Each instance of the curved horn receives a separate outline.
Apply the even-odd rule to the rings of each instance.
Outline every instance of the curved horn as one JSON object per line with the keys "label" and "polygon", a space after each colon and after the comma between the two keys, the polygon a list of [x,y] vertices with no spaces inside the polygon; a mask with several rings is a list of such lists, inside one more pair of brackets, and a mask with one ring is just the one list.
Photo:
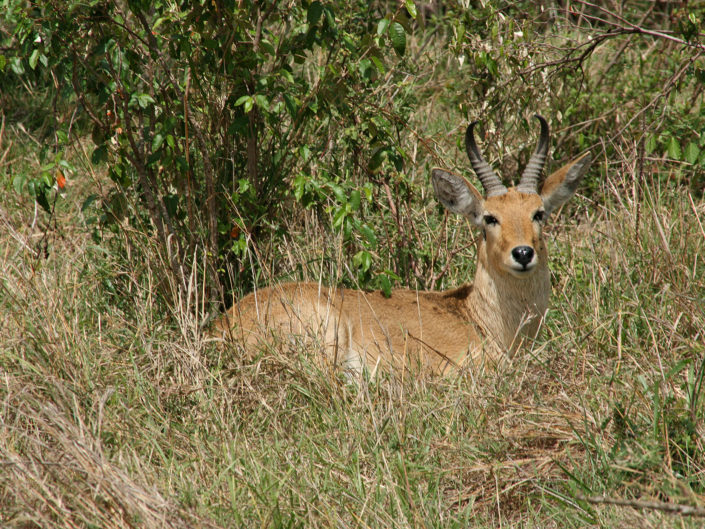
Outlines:
{"label": "curved horn", "polygon": [[473,130],[478,121],[474,121],[467,128],[465,138],[465,144],[467,153],[473,169],[481,183],[485,191],[487,198],[494,196],[505,194],[508,190],[502,183],[499,177],[484,159],[475,141]]}
{"label": "curved horn", "polygon": [[541,127],[541,131],[539,141],[535,151],[528,163],[522,175],[519,183],[517,187],[517,191],[527,194],[537,194],[538,181],[545,164],[547,156],[549,144],[549,127],[547,121],[537,113],[533,116],[539,120]]}

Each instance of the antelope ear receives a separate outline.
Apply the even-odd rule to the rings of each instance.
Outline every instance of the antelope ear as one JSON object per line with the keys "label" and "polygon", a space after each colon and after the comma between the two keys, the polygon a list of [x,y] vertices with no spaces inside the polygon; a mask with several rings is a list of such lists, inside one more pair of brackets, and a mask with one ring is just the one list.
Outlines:
{"label": "antelope ear", "polygon": [[432,170],[432,183],[437,199],[450,211],[465,216],[477,225],[481,224],[481,220],[483,209],[483,200],[482,196],[473,185],[470,184],[464,177],[456,175],[441,169],[436,168]]}
{"label": "antelope ear", "polygon": [[585,153],[580,157],[572,161],[548,177],[543,184],[540,195],[544,203],[544,207],[547,215],[550,215],[553,211],[561,206],[571,198],[585,175],[592,162],[592,158],[590,153]]}

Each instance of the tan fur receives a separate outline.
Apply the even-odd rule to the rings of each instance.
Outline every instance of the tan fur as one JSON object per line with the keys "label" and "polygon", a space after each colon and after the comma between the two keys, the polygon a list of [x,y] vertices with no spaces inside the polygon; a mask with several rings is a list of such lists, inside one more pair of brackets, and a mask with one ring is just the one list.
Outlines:
{"label": "tan fur", "polygon": [[541,195],[549,195],[557,191],[557,189],[565,180],[569,170],[574,167],[575,164],[582,161],[590,156],[589,152],[584,154],[573,160],[568,164],[564,166],[547,177],[542,186],[541,191]]}
{"label": "tan fur", "polygon": [[[453,368],[480,361],[497,362],[506,355],[511,357],[524,341],[535,339],[542,318],[548,308],[550,285],[547,250],[542,235],[543,222],[536,221],[533,216],[544,207],[540,194],[523,194],[512,188],[504,195],[483,199],[476,189],[460,177],[436,169],[455,182],[466,182],[458,194],[451,193],[449,202],[473,213],[466,213],[475,224],[481,225],[484,236],[478,247],[478,262],[474,283],[443,292],[433,292],[397,289],[386,299],[381,293],[322,286],[315,283],[288,283],[258,290],[246,296],[215,324],[218,335],[229,337],[250,348],[271,340],[318,341],[324,345],[330,363],[358,373],[366,368],[372,371],[379,366],[410,366],[441,373]],[[512,259],[512,248],[529,245],[535,252],[535,264],[528,271],[517,271],[517,262]],[[560,186],[578,159],[547,178],[553,188],[544,193],[543,197],[557,193],[572,195]],[[486,224],[487,214],[496,217],[498,224]],[[572,174],[573,181],[581,178],[587,167],[581,167],[581,175]]]}

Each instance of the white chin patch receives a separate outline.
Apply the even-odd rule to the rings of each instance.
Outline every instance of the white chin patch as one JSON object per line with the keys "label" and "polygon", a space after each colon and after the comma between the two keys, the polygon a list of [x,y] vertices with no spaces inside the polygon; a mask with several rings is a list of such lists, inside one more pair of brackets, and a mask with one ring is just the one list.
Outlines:
{"label": "white chin patch", "polygon": [[510,273],[517,277],[523,277],[527,276],[535,269],[538,262],[536,258],[535,258],[525,266],[513,260],[511,260],[507,267]]}

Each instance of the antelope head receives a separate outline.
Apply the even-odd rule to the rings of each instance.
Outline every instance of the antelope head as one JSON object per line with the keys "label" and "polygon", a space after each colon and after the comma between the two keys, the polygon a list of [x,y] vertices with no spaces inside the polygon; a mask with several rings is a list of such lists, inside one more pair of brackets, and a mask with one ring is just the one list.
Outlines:
{"label": "antelope head", "polygon": [[450,211],[463,215],[482,230],[483,240],[479,249],[478,273],[482,265],[491,275],[526,279],[534,276],[537,270],[543,270],[547,274],[547,255],[542,236],[543,225],[549,216],[572,196],[590,166],[591,158],[587,153],[573,161],[546,179],[539,192],[538,183],[547,157],[549,144],[549,128],[545,119],[537,114],[541,129],[538,144],[516,187],[507,188],[482,155],[475,141],[474,128],[477,122],[471,123],[466,130],[465,145],[473,169],[481,183],[485,193],[485,197],[463,177],[438,169],[432,170],[432,182],[437,198]]}

